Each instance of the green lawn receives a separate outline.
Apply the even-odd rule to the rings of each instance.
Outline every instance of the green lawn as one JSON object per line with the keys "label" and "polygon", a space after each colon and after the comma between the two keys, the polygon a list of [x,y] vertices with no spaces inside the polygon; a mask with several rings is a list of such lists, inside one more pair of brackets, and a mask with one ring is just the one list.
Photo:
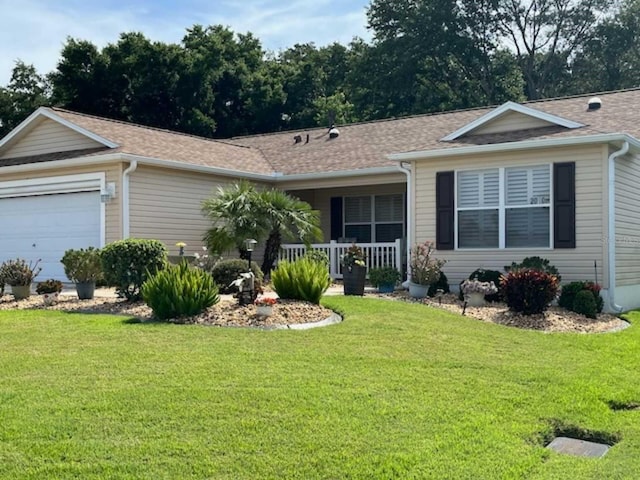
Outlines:
{"label": "green lawn", "polygon": [[[636,325],[620,333],[587,335],[538,333],[487,324],[417,305],[370,299],[330,297],[325,304],[344,313],[347,321],[339,325],[307,331],[259,331],[159,324],[132,324],[119,317],[32,311],[0,312],[0,478],[151,478],[298,479],[393,478],[638,478],[640,467],[640,411],[611,411],[607,401],[640,401],[640,314],[629,315]],[[596,460],[556,455],[541,447],[544,438],[552,433],[554,422],[621,438],[605,458]]]}

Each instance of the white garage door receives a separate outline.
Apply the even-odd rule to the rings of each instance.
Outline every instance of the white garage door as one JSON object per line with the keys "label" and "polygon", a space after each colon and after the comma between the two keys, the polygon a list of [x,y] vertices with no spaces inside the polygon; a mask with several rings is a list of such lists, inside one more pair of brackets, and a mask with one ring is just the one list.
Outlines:
{"label": "white garage door", "polygon": [[93,246],[100,247],[100,214],[101,208],[99,191],[57,194],[22,197],[0,198],[0,261],[19,257],[29,261],[41,260],[42,271],[37,280],[43,280],[52,278],[67,282],[60,260],[66,249]]}

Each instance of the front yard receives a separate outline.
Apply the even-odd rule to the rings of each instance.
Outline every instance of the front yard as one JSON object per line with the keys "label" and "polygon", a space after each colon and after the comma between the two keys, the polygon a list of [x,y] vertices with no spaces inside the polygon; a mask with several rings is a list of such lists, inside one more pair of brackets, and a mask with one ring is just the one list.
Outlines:
{"label": "front yard", "polygon": [[[489,324],[415,304],[372,299],[328,297],[322,303],[345,314],[344,324],[307,331],[265,331],[151,323],[129,323],[122,317],[35,311],[1,311],[0,321],[0,478],[302,478],[634,478],[640,469],[640,410],[612,410],[608,402],[629,403],[640,402],[639,314],[631,314],[632,328],[613,334],[547,334]],[[597,438],[619,441],[602,460],[561,456],[542,448],[557,428],[589,430]]]}

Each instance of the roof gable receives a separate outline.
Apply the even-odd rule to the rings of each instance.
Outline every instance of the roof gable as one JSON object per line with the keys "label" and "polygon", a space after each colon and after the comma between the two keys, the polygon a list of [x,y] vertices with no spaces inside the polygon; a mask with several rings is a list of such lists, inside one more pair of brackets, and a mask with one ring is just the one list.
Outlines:
{"label": "roof gable", "polygon": [[[4,137],[0,141],[0,158],[27,155],[100,147],[117,148],[118,144],[63,118],[47,107],[40,107]],[[48,129],[52,131],[48,133],[41,132],[45,137],[41,140],[37,140],[38,145],[35,146],[35,151],[28,149],[22,152],[20,146],[32,135],[36,134],[42,129]],[[60,137],[66,137],[68,142],[57,143]],[[51,139],[51,145],[45,144],[50,137],[57,137]]]}
{"label": "roof gable", "polygon": [[506,102],[506,103],[485,114],[442,138],[442,141],[453,141],[463,136],[468,135],[506,132],[553,126],[559,126],[571,129],[579,128],[584,126],[584,124],[513,102]]}

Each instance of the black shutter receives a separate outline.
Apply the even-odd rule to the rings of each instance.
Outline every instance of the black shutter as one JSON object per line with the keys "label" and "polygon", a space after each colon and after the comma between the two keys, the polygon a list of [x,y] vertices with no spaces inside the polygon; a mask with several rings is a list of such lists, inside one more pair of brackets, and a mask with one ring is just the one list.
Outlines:
{"label": "black shutter", "polygon": [[331,240],[337,240],[343,236],[343,197],[332,197],[330,201],[331,229]]}
{"label": "black shutter", "polygon": [[554,196],[554,248],[558,249],[565,248],[576,248],[575,207],[575,162],[570,162],[566,163],[555,163],[553,172],[554,182],[553,188]]}
{"label": "black shutter", "polygon": [[441,250],[453,250],[455,246],[454,243],[454,193],[455,183],[453,170],[446,172],[440,172],[436,173],[436,249]]}

